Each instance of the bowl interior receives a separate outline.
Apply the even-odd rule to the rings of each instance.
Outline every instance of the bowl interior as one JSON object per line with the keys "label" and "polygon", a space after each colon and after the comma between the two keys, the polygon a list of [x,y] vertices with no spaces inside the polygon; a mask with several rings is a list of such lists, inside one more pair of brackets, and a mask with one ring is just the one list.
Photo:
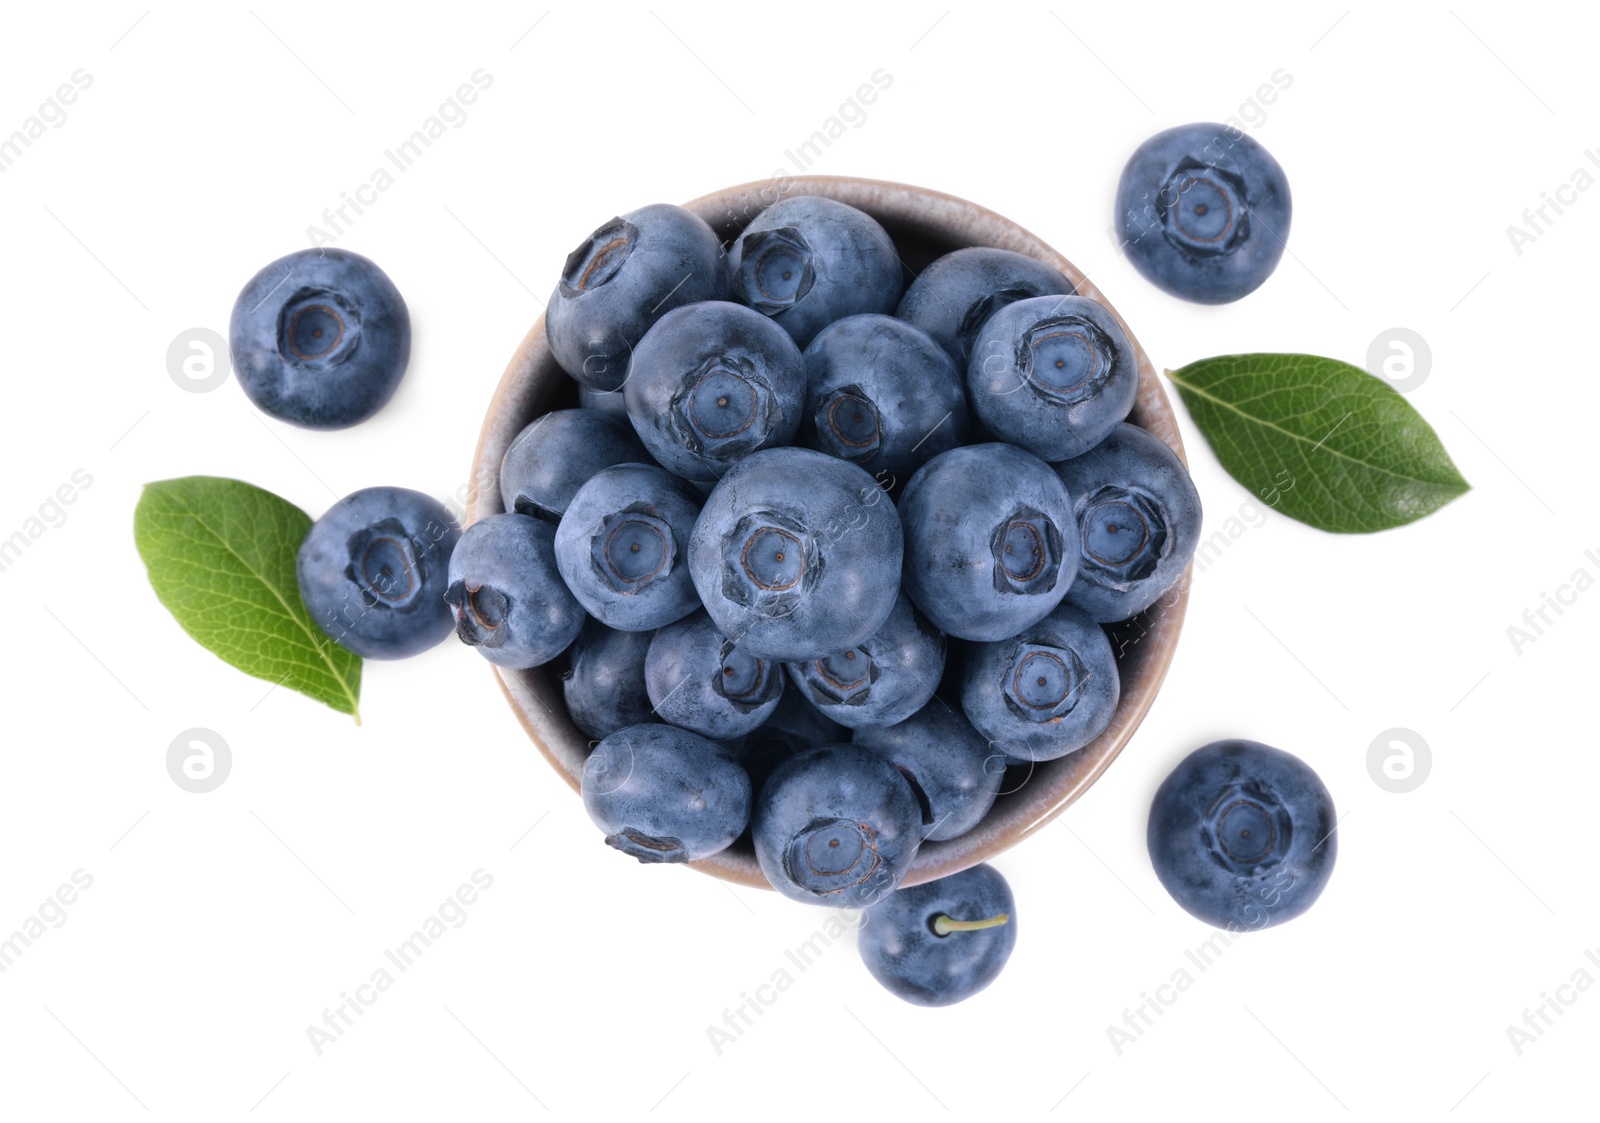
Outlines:
{"label": "bowl interior", "polygon": [[[990,858],[1038,830],[1085,792],[1128,742],[1153,701],[1172,658],[1188,600],[1189,573],[1148,612],[1109,629],[1121,679],[1121,695],[1110,727],[1089,746],[1058,760],[1008,769],[999,797],[983,823],[958,839],[923,844],[905,885],[943,877]],[[1059,269],[1075,284],[1077,292],[1110,306],[1097,289],[1071,262],[1017,224],[974,204],[938,192],[900,184],[843,177],[805,176],[747,184],[715,192],[684,205],[707,220],[725,241],[731,241],[760,210],[786,196],[821,194],[856,207],[874,216],[896,240],[909,279],[937,257],[960,247],[989,245],[1024,253]],[[501,380],[488,411],[475,455],[469,521],[502,511],[497,475],[503,454],[515,435],[540,413],[578,405],[577,384],[560,369],[548,350],[542,316],[523,340]],[[528,671],[494,670],[509,701],[536,746],[575,791],[591,744],[565,712],[558,662]],[[1172,409],[1134,332],[1126,331],[1139,363],[1139,392],[1129,420],[1159,437],[1185,457]],[[712,875],[746,885],[770,888],[746,839],[730,849],[690,865]]]}

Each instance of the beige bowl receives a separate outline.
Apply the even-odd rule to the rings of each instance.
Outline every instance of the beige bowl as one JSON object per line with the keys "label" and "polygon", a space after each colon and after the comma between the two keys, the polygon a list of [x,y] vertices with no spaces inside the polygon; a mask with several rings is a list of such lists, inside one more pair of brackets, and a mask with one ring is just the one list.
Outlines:
{"label": "beige bowl", "polygon": [[[1145,615],[1111,629],[1121,680],[1121,697],[1109,728],[1090,745],[1063,758],[1035,765],[1026,777],[1010,775],[991,811],[976,828],[955,840],[924,843],[904,884],[914,884],[951,874],[992,857],[1034,833],[1082,795],[1126,745],[1152,703],[1172,658],[1188,602],[1189,576]],[[1075,284],[1077,292],[1109,306],[1097,288],[1067,259],[1023,228],[982,207],[935,191],[894,183],[841,177],[805,176],[723,189],[685,204],[730,241],[766,205],[791,195],[821,195],[855,206],[876,218],[894,238],[907,266],[915,273],[944,253],[967,246],[995,246],[1027,254],[1060,270]],[[544,412],[577,405],[577,384],[561,370],[549,352],[542,316],[531,328],[507,368],[490,404],[475,455],[469,521],[503,511],[498,485],[499,464],[507,447],[522,427]],[[589,743],[566,713],[559,674],[553,665],[526,671],[495,669],[507,698],[532,740],[560,776],[578,791]],[[1128,330],[1141,370],[1138,396],[1129,420],[1159,437],[1185,457],[1172,409],[1142,348]],[[748,886],[770,888],[749,846],[738,846],[690,865],[715,876]]]}

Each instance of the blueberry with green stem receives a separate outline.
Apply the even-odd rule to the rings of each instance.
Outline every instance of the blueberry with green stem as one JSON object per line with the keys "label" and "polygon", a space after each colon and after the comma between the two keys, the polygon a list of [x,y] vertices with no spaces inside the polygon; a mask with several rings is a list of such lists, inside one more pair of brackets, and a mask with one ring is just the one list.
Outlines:
{"label": "blueberry with green stem", "polygon": [[963,1001],[987,987],[1001,973],[1016,944],[1016,914],[1014,897],[1005,879],[992,866],[981,864],[946,877],[899,890],[866,911],[858,933],[858,950],[871,975],[892,993],[910,1003],[923,1006],[947,1006]]}

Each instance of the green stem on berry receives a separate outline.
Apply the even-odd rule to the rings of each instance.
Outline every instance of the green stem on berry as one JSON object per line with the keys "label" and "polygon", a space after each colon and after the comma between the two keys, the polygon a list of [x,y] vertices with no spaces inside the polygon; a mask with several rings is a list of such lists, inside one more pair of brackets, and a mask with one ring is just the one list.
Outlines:
{"label": "green stem on berry", "polygon": [[942,913],[932,919],[931,927],[936,935],[945,936],[955,932],[974,931],[997,927],[1008,923],[1010,914],[1002,913],[985,919],[970,921],[956,920]]}

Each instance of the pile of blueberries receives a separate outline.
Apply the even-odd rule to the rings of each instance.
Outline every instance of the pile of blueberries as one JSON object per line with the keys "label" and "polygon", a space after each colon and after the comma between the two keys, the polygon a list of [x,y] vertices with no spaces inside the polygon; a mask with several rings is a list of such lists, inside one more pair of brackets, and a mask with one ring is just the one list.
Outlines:
{"label": "pile of blueberries", "polygon": [[[727,247],[704,219],[677,205],[650,205],[602,224],[568,258],[545,315],[549,352],[578,385],[579,407],[540,415],[507,448],[498,479],[504,510],[460,531],[437,501],[407,489],[370,488],[348,497],[316,522],[298,556],[302,594],[314,618],[342,644],[369,658],[405,657],[452,631],[498,667],[526,670],[560,659],[571,720],[593,741],[581,779],[584,806],[611,846],[648,864],[702,860],[746,838],[772,887],[793,900],[866,911],[858,945],[871,972],[893,992],[917,1004],[947,1005],[982,989],[999,973],[1015,942],[1014,900],[1003,878],[987,865],[897,892],[923,841],[956,839],[984,820],[1007,772],[1079,751],[1107,730],[1119,700],[1118,663],[1105,627],[1149,610],[1185,573],[1200,533],[1201,503],[1184,465],[1164,442],[1127,421],[1139,388],[1138,358],[1116,317],[1049,265],[1008,250],[973,246],[939,257],[910,282],[893,239],[869,214],[822,196],[790,196],[763,209]],[[376,265],[342,250],[304,260],[300,289],[233,324],[240,380],[309,399],[302,423],[334,428],[378,408],[393,392],[408,351],[404,306]],[[1248,813],[1229,807],[1195,830],[1245,858],[1288,841],[1287,820],[1254,788]],[[284,268],[280,261],[247,286],[240,308]],[[344,376],[378,387],[363,397],[337,387]]]}

